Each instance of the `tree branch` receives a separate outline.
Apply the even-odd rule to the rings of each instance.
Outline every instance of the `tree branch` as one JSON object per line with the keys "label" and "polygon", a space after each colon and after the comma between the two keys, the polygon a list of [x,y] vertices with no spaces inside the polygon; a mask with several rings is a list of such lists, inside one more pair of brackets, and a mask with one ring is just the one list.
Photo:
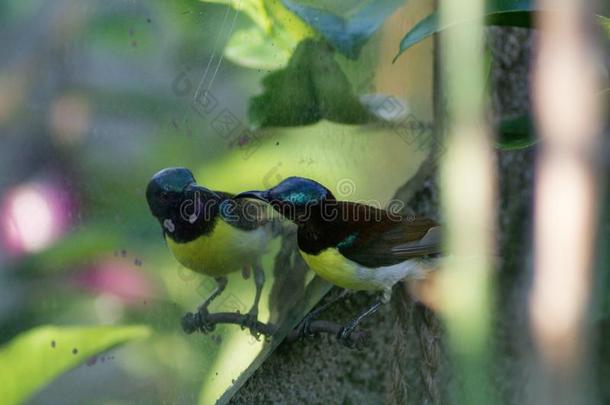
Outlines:
{"label": "tree branch", "polygon": [[248,327],[254,335],[258,335],[271,336],[277,331],[277,326],[273,324],[269,324],[258,321],[251,325],[246,324],[249,320],[248,315],[235,312],[203,313],[199,312],[195,314],[191,313],[185,314],[181,320],[182,328],[185,333],[190,334],[199,331],[205,334],[214,330],[216,324],[233,324],[241,326]]}
{"label": "tree branch", "polygon": [[[205,334],[214,330],[217,324],[233,324],[241,326],[248,327],[254,336],[262,335],[270,337],[277,332],[278,328],[275,324],[257,321],[251,325],[247,324],[249,318],[246,314],[242,314],[234,312],[202,313],[199,312],[195,314],[191,313],[185,314],[181,321],[183,331],[189,335],[197,331]],[[342,329],[342,325],[335,322],[323,320],[317,320],[310,323],[309,328],[309,332],[313,335],[323,333],[337,336]],[[349,338],[348,344],[353,347],[362,347],[365,341],[366,334],[356,329]],[[286,341],[290,343],[299,340],[303,335],[304,323],[300,323],[286,336]]]}

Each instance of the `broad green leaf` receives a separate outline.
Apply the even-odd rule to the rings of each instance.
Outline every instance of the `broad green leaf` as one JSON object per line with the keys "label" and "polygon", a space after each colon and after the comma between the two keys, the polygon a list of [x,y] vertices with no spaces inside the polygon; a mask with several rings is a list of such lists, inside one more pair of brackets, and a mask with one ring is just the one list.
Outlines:
{"label": "broad green leaf", "polygon": [[361,49],[366,42],[379,28],[388,16],[392,14],[398,7],[404,4],[404,0],[366,0],[362,1],[350,0],[337,2],[328,0],[282,0],[283,4],[289,9],[318,31],[322,36],[340,52],[349,58],[356,59],[359,55]]}
{"label": "broad green leaf", "polygon": [[130,326],[118,327],[110,326],[88,327],[64,327],[42,326],[20,334],[0,349],[0,397],[5,405],[21,403],[56,377],[90,358],[97,353],[104,351],[133,339],[149,337],[149,329],[144,326]]}
{"label": "broad green leaf", "polygon": [[[533,13],[539,10],[536,2],[528,0],[492,0],[486,2],[486,8],[484,14],[485,24],[490,25],[531,27],[533,20]],[[454,21],[441,27],[438,12],[434,12],[420,21],[405,35],[401,41],[399,51],[394,60],[400,56],[405,50],[426,38],[436,33],[449,28],[457,24],[469,21]]]}
{"label": "broad green leaf", "polygon": [[233,34],[226,46],[224,52],[227,59],[242,66],[259,69],[274,70],[284,67],[287,63],[291,54],[286,44],[282,43],[281,38],[267,35],[258,27],[254,26],[248,29],[239,30]]}
{"label": "broad green leaf", "polygon": [[286,68],[270,74],[263,79],[264,93],[251,99],[248,112],[251,125],[256,128],[275,126],[296,126],[312,124],[323,118],[335,122],[351,124],[360,124],[368,121],[371,117],[354,94],[349,82],[334,58],[334,52],[327,44],[310,40],[305,40],[299,44]]}
{"label": "broad green leaf", "polygon": [[532,118],[528,113],[517,117],[504,120],[499,124],[498,134],[497,147],[504,150],[521,149],[534,145],[538,140],[536,136]]}

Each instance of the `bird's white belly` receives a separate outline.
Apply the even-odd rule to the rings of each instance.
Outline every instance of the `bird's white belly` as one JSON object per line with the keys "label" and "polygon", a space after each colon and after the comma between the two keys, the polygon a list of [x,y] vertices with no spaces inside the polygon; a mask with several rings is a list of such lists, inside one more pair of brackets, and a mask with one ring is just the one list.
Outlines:
{"label": "bird's white belly", "polygon": [[385,289],[392,286],[402,279],[409,278],[422,278],[426,275],[420,259],[410,259],[397,264],[375,268],[370,268],[358,265],[357,270],[358,278],[366,282],[377,286],[377,289]]}

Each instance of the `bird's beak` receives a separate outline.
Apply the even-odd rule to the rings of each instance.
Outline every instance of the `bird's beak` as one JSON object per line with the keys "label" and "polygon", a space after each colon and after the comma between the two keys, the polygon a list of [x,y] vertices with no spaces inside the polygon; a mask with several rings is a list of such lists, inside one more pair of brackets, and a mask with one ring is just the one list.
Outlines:
{"label": "bird's beak", "polygon": [[240,193],[234,197],[235,199],[244,198],[249,198],[261,200],[267,202],[269,202],[269,192],[266,190],[262,191],[258,191],[254,190],[252,191],[248,191]]}

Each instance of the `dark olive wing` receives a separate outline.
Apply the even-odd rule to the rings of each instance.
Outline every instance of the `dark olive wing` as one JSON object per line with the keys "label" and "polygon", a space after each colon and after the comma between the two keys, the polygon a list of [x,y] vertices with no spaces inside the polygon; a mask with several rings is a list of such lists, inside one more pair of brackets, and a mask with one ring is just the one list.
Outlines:
{"label": "dark olive wing", "polygon": [[441,245],[440,227],[432,220],[421,217],[402,219],[386,217],[382,220],[373,222],[360,221],[352,226],[351,241],[347,239],[347,243],[338,245],[339,251],[347,258],[363,266],[373,268],[397,264],[408,259],[432,255],[440,253]]}
{"label": "dark olive wing", "polygon": [[233,199],[234,194],[216,191],[223,199],[220,203],[219,213],[223,220],[236,228],[244,230],[253,230],[266,225],[270,222],[269,211],[267,204],[258,200],[246,199]]}

